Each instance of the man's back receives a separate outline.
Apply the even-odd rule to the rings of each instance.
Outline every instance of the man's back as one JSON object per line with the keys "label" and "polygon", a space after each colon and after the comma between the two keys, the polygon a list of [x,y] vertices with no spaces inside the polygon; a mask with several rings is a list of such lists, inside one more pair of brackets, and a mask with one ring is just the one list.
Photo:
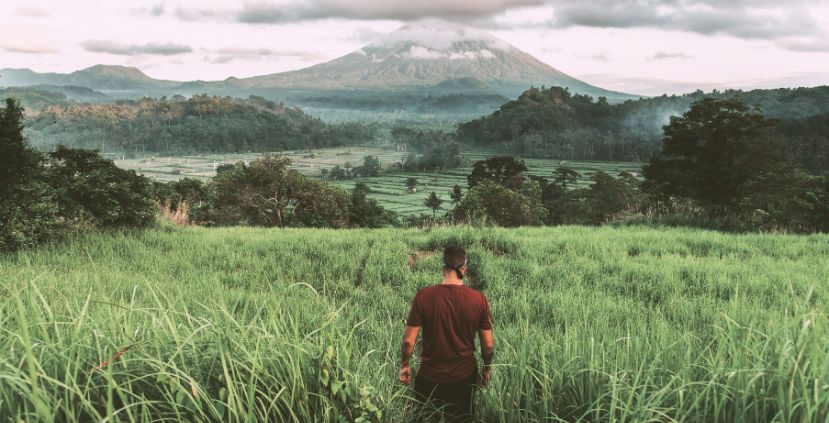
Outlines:
{"label": "man's back", "polygon": [[476,372],[477,367],[474,355],[475,339],[480,330],[491,330],[491,324],[489,306],[486,298],[483,294],[464,285],[442,284],[419,290],[416,295],[409,313],[407,325],[423,327],[420,375],[433,382],[444,383],[467,379]]}

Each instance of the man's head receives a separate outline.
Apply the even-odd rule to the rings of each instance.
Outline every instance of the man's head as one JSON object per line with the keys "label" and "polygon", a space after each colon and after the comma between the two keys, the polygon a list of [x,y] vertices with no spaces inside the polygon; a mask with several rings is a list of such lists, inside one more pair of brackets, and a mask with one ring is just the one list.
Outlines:
{"label": "man's head", "polygon": [[444,260],[444,273],[449,272],[453,272],[457,275],[458,279],[463,279],[465,273],[467,269],[466,265],[467,263],[467,256],[465,251],[463,248],[456,246],[449,246],[444,249],[443,262]]}

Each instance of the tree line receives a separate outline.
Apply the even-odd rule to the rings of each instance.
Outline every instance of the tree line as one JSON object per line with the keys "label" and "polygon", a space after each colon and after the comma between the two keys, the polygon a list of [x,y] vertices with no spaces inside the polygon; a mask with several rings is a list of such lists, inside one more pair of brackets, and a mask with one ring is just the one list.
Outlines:
{"label": "tree line", "polygon": [[[829,177],[808,174],[788,154],[786,140],[781,137],[777,121],[737,100],[708,99],[693,103],[687,113],[672,117],[664,128],[660,152],[645,165],[643,181],[626,172],[614,176],[600,171],[590,175],[591,185],[582,188],[573,186],[580,174],[563,164],[548,176],[527,176],[525,163],[510,156],[497,156],[475,163],[467,179],[466,191],[458,185],[449,193],[453,206],[442,223],[508,226],[576,224],[588,225],[617,224],[680,225],[729,230],[764,230],[798,232],[829,231]],[[223,166],[209,182],[189,179],[168,183],[153,183],[132,171],[120,169],[94,151],[61,147],[46,155],[31,148],[23,137],[23,109],[11,98],[0,111],[0,250],[15,250],[92,229],[139,228],[154,224],[160,203],[187,222],[205,225],[249,225],[271,227],[377,227],[402,225],[397,216],[369,197],[370,189],[362,183],[350,191],[293,171],[290,160],[275,153],[250,162]],[[402,224],[419,225],[440,220],[433,216],[407,218]],[[436,212],[444,201],[434,192],[423,203]],[[366,158],[363,167],[378,168],[376,158]]]}
{"label": "tree line", "polygon": [[543,157],[575,160],[644,161],[660,153],[662,126],[669,122],[670,117],[681,115],[693,104],[707,98],[722,101],[738,101],[756,107],[777,123],[775,130],[782,141],[786,155],[805,170],[818,174],[829,169],[829,133],[825,130],[829,123],[829,87],[743,91],[735,90],[707,93],[700,91],[680,96],[662,96],[610,105],[603,96],[595,100],[589,96],[572,94],[566,89],[558,87],[528,89],[518,99],[506,103],[491,115],[459,124],[457,131],[457,140],[462,143],[500,149],[503,153],[518,154],[527,157]]}
{"label": "tree line", "polygon": [[525,176],[526,167],[522,161],[506,156],[493,158],[476,163],[468,179],[468,191],[459,195],[460,186],[451,193],[455,205],[446,218],[453,223],[488,223],[503,226],[574,224],[603,224],[607,223],[687,225],[726,230],[769,230],[795,232],[829,231],[829,175],[815,176],[805,171],[790,154],[788,141],[781,136],[776,120],[768,118],[758,109],[748,107],[742,101],[707,98],[692,104],[689,110],[680,116],[673,116],[664,128],[660,151],[644,167],[644,182],[627,172],[615,176],[598,171],[591,176],[592,184],[586,188],[570,189],[578,174],[567,166],[559,166],[550,178]]}
{"label": "tree line", "polygon": [[179,96],[157,99],[119,100],[114,103],[57,104],[48,106],[29,119],[27,135],[31,143],[41,150],[52,150],[59,145],[110,152],[133,154],[152,152],[162,152],[166,154],[184,154],[275,151],[312,148],[334,147],[359,144],[375,140],[375,127],[357,123],[329,124],[307,115],[302,110],[254,96],[244,99],[203,95],[197,95],[189,98]]}

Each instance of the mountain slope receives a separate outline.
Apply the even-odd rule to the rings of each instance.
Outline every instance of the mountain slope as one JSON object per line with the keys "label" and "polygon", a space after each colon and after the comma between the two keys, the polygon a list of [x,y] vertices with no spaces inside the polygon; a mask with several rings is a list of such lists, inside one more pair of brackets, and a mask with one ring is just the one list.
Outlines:
{"label": "mountain slope", "polygon": [[[191,94],[201,92],[228,94],[261,90],[317,90],[418,91],[427,87],[438,93],[444,87],[456,92],[479,92],[515,96],[531,86],[563,86],[576,93],[607,97],[612,100],[622,100],[637,97],[631,95],[605,90],[574,78],[540,61],[529,54],[487,33],[440,21],[426,21],[405,26],[380,40],[339,58],[299,70],[241,79],[232,77],[222,81],[207,82],[203,81],[178,82],[153,79],[134,67],[98,65],[68,74],[48,73],[37,73],[27,69],[0,69],[0,86],[61,85],[75,85],[102,91],[130,91],[142,96],[148,89],[153,95],[174,93]],[[455,81],[442,86],[445,81]]]}
{"label": "mountain slope", "polygon": [[67,74],[55,73],[39,73],[26,69],[0,69],[0,86],[20,86],[43,85],[70,86],[79,86],[97,90],[126,90],[172,88],[181,84],[180,82],[154,79],[146,75],[137,68],[124,66],[95,65],[91,67]]}
{"label": "mountain slope", "polygon": [[477,80],[492,88],[506,88],[520,92],[532,85],[554,85],[566,87],[578,93],[616,98],[634,98],[629,95],[601,89],[563,73],[513,46],[486,33],[451,24],[428,22],[404,26],[381,40],[337,59],[300,70],[237,80],[241,85],[253,88],[302,88],[325,89],[341,88],[360,89],[403,89],[435,85],[448,80]]}

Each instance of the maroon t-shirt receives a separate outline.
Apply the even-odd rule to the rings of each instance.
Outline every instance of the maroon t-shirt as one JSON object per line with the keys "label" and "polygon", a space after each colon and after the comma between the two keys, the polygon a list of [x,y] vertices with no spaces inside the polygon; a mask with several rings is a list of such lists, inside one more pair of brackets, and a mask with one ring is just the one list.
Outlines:
{"label": "maroon t-shirt", "polygon": [[417,292],[411,306],[406,325],[422,328],[422,342],[420,375],[431,382],[445,383],[468,379],[477,369],[474,353],[475,347],[475,338],[479,330],[492,330],[489,305],[485,295],[464,285],[441,284],[421,289]]}

